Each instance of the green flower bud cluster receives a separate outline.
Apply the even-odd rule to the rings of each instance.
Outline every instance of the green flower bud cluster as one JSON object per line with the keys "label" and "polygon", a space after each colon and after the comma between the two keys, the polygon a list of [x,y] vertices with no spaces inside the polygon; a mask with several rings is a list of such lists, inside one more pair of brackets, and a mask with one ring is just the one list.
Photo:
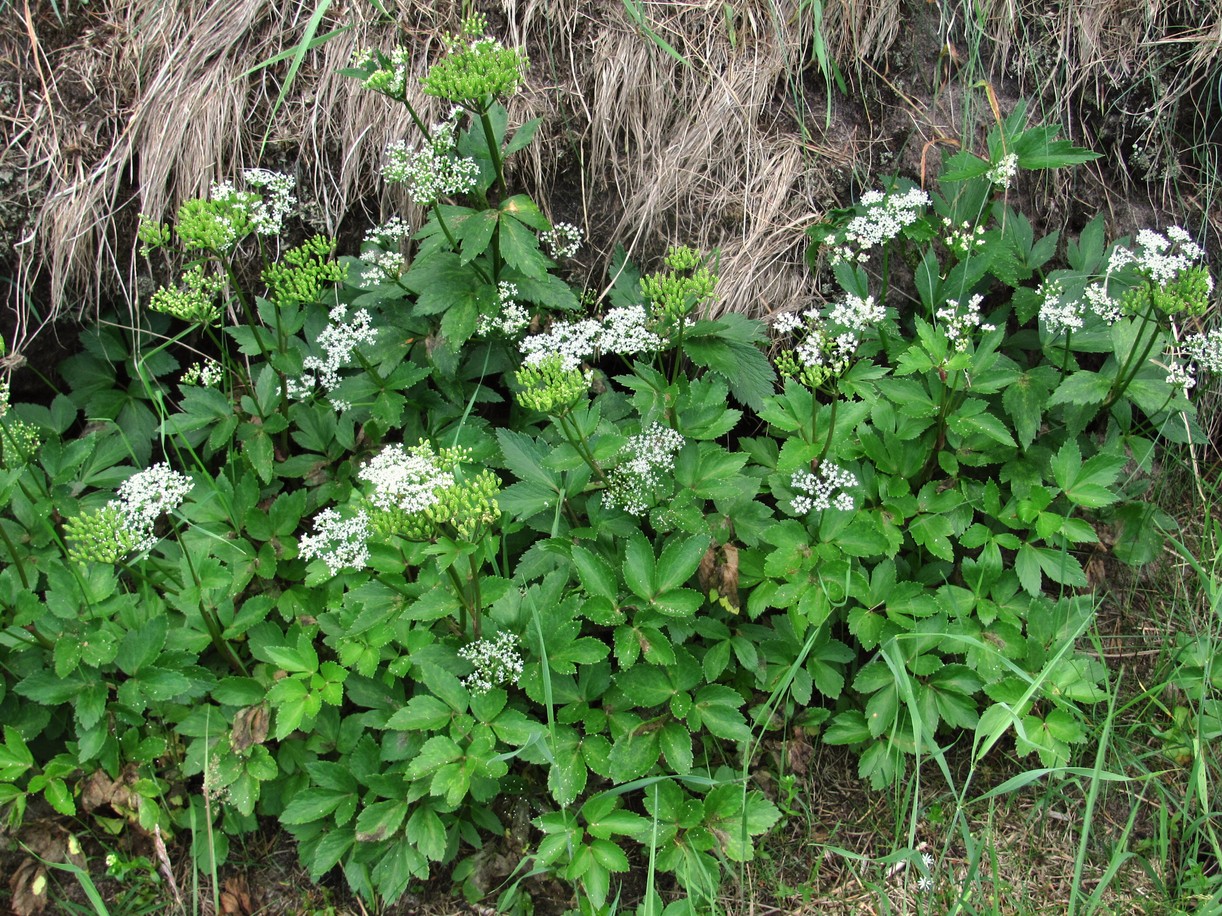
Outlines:
{"label": "green flower bud cluster", "polygon": [[698,252],[685,246],[678,246],[670,249],[663,262],[670,270],[649,275],[641,279],[640,285],[642,294],[652,305],[652,314],[664,317],[678,326],[682,326],[688,316],[711,299],[716,289],[717,278],[703,263],[703,258]]}
{"label": "green flower bud cluster", "polygon": [[491,97],[511,95],[523,81],[523,71],[528,65],[528,59],[520,50],[504,48],[499,41],[485,37],[486,18],[477,14],[464,21],[463,29],[459,35],[444,38],[449,53],[440,61],[431,67],[421,83],[424,94],[456,102],[480,102],[478,106],[482,111]]}
{"label": "green flower bud cluster", "polygon": [[202,264],[196,264],[183,272],[181,288],[161,287],[151,298],[149,306],[153,311],[161,312],[192,324],[211,325],[220,318],[220,307],[216,301],[216,296],[224,288],[224,281],[219,277],[205,276]]}
{"label": "green flower bud cluster", "polygon": [[353,68],[362,72],[362,83],[367,88],[401,101],[405,96],[408,69],[411,58],[410,50],[403,48],[395,48],[387,55],[375,50],[366,49],[357,52],[353,59]]}
{"label": "green flower bud cluster", "polygon": [[514,395],[519,404],[528,409],[551,415],[563,415],[577,405],[587,394],[591,380],[590,373],[579,368],[565,368],[563,358],[559,353],[532,364],[524,364],[514,375],[519,388]]}
{"label": "green flower bud cluster", "polygon": [[501,514],[496,498],[500,485],[500,479],[492,472],[486,469],[476,474],[474,478],[458,482],[453,486],[438,492],[438,501],[425,510],[424,516],[432,521],[437,530],[452,529],[462,541],[474,541],[479,533],[498,520]]}
{"label": "green flower bud cluster", "polygon": [[1184,270],[1164,286],[1151,288],[1151,296],[1154,307],[1160,312],[1169,316],[1183,312],[1198,317],[1208,312],[1210,296],[1214,287],[1213,279],[1207,267],[1203,265],[1195,265]]}
{"label": "green flower bud cluster", "polygon": [[783,376],[794,380],[812,390],[817,389],[826,382],[838,376],[838,372],[830,365],[807,364],[803,363],[794,350],[785,350],[776,357],[775,364],[778,372]]}
{"label": "green flower bud cluster", "polygon": [[144,214],[139,214],[139,223],[137,231],[137,238],[143,243],[139,253],[144,257],[148,257],[152,250],[163,247],[170,242],[172,231],[169,224],[156,221]]}
{"label": "green flower bud cluster", "polygon": [[178,211],[176,229],[179,238],[186,250],[199,250],[229,253],[239,241],[255,229],[249,214],[262,202],[259,195],[249,192],[232,192],[218,199],[212,200],[194,199],[184,202]]}
{"label": "green flower bud cluster", "polygon": [[279,262],[269,265],[264,271],[262,276],[269,289],[269,298],[280,305],[296,302],[319,302],[326,287],[343,281],[346,275],[346,266],[330,259],[334,249],[335,241],[318,234],[301,245],[287,251]]}
{"label": "green flower bud cluster", "polygon": [[65,521],[65,534],[69,543],[68,555],[74,562],[83,563],[91,562],[114,564],[146,547],[146,534],[130,525],[129,517],[118,502],[112,501],[99,509],[83,512]]}

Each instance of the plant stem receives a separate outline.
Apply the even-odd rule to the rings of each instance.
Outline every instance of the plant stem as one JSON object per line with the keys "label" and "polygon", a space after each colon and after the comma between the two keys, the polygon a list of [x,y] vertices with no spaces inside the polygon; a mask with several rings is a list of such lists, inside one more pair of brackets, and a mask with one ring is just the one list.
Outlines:
{"label": "plant stem", "polygon": [[503,198],[507,195],[507,189],[504,177],[504,164],[500,149],[488,113],[487,106],[481,105],[478,114],[483,130],[487,147],[494,166],[497,186]]}
{"label": "plant stem", "polygon": [[478,570],[474,555],[468,553],[468,562],[471,570],[473,614],[472,619],[473,634],[476,640],[481,639],[481,623],[482,605],[481,590]]}
{"label": "plant stem", "polygon": [[572,445],[582,459],[591,469],[600,482],[606,487],[607,481],[602,470],[582,440],[570,427],[563,415],[557,415],[555,420],[566,440]]}

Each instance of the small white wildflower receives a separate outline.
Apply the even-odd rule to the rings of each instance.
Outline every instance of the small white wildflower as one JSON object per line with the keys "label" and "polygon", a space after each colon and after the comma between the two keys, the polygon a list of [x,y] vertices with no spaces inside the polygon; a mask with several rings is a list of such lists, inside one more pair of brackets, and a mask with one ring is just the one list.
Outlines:
{"label": "small white wildflower", "polygon": [[875,301],[873,295],[863,299],[850,293],[846,295],[845,300],[834,307],[829,316],[829,320],[859,333],[864,332],[883,321],[886,316],[886,309]]}
{"label": "small white wildflower", "polygon": [[574,322],[557,322],[546,332],[525,338],[520,345],[526,365],[538,365],[552,356],[560,355],[565,371],[572,371],[580,367],[582,361],[600,353],[632,355],[657,351],[663,344],[662,338],[647,328],[648,316],[643,305],[610,309],[601,321],[594,319],[585,319]]}
{"label": "small white wildflower", "polygon": [[799,330],[803,327],[803,323],[797,314],[793,312],[782,312],[772,318],[772,322],[773,330],[779,335],[784,335],[793,333]]}
{"label": "small white wildflower", "polygon": [[821,511],[833,508],[844,511],[850,511],[855,508],[855,502],[849,493],[839,492],[858,485],[856,476],[831,462],[825,462],[819,466],[818,474],[805,470],[795,471],[791,478],[791,485],[801,492],[792,499],[792,509],[796,515],[804,515],[812,511]]}
{"label": "small white wildflower", "polygon": [[633,515],[643,515],[652,500],[654,488],[674,469],[676,456],[685,443],[684,437],[676,431],[657,423],[638,435],[631,437],[620,453],[621,463],[613,470],[605,501],[609,508],[619,507]]}
{"label": "small white wildflower", "polygon": [[1165,380],[1167,384],[1180,389],[1186,397],[1196,383],[1194,365],[1185,363],[1172,359],[1167,367],[1168,371]]}
{"label": "small white wildflower", "polygon": [[542,232],[539,237],[540,241],[547,249],[554,260],[561,260],[574,257],[579,249],[584,236],[583,231],[571,223],[565,222],[557,222],[552,229]]}
{"label": "small white wildflower", "polygon": [[473,666],[474,671],[463,680],[464,685],[472,694],[483,694],[502,684],[516,684],[523,670],[523,660],[518,649],[518,636],[502,631],[493,639],[481,639],[468,644],[459,650],[458,655]]}
{"label": "small white wildflower", "polygon": [[994,185],[1008,190],[1018,170],[1018,156],[1013,153],[1007,153],[989,170],[986,177]]}
{"label": "small white wildflower", "polygon": [[932,877],[925,875],[918,877],[917,886],[918,891],[925,892],[932,890],[934,886],[934,882]]}
{"label": "small white wildflower", "polygon": [[441,468],[431,448],[425,442],[409,450],[397,443],[386,447],[360,471],[359,478],[373,484],[374,490],[370,500],[374,506],[385,511],[398,509],[408,513],[420,513],[439,501],[438,491],[455,486],[455,479],[451,471]]}
{"label": "small white wildflower", "polygon": [[431,206],[442,197],[469,193],[476,185],[480,177],[480,168],[473,159],[456,155],[454,151],[456,120],[447,120],[431,126],[430,141],[417,148],[408,146],[405,140],[389,144],[386,149],[386,161],[381,172],[387,181],[406,184],[409,195],[416,204],[426,207]]}
{"label": "small white wildflower", "polygon": [[223,369],[217,361],[210,359],[192,364],[180,377],[180,384],[189,386],[212,387],[219,383],[223,376]]}
{"label": "small white wildflower", "polygon": [[396,246],[411,235],[410,225],[396,215],[383,223],[368,230],[364,238],[365,243],[374,245],[385,250]]}
{"label": "small white wildflower", "polygon": [[965,309],[961,312],[959,300],[947,299],[947,305],[935,312],[936,319],[944,325],[944,331],[948,340],[958,352],[965,352],[968,346],[972,329],[977,328],[986,332],[996,330],[994,325],[984,322],[979,309],[983,301],[983,295],[975,294],[969,301]]}
{"label": "small white wildflower", "polygon": [[338,398],[331,398],[330,403],[337,413],[342,413],[351,410],[353,406],[352,403],[346,400]]}
{"label": "small white wildflower", "polygon": [[933,854],[928,852],[923,852],[921,855],[922,861],[926,868],[928,869],[933,867],[935,860]]}
{"label": "small white wildflower", "polygon": [[402,273],[406,264],[403,254],[397,251],[382,251],[378,249],[367,249],[361,253],[360,259],[365,265],[360,274],[360,280],[364,283],[379,283],[398,279]]}
{"label": "small white wildflower", "polygon": [[1076,300],[1065,301],[1063,284],[1055,280],[1049,280],[1040,285],[1038,292],[1042,299],[1039,315],[1051,335],[1055,336],[1064,331],[1071,332],[1083,328],[1082,302]]}
{"label": "small white wildflower", "polygon": [[300,378],[287,380],[290,396],[299,398],[308,396],[317,385],[329,390],[339,384],[339,370],[349,363],[357,346],[375,343],[378,331],[372,327],[370,314],[364,309],[358,309],[349,320],[347,305],[337,305],[329,312],[329,323],[317,337],[315,343],[325,352],[323,357],[309,356],[303,362],[304,373]]}
{"label": "small white wildflower", "polygon": [[1084,298],[1090,310],[1105,320],[1109,325],[1114,324],[1124,315],[1120,304],[1109,296],[1106,287],[1103,283],[1095,283],[1088,286],[1084,292]]}
{"label": "small white wildflower", "polygon": [[151,528],[157,517],[173,510],[179,506],[194,484],[189,478],[172,470],[165,462],[154,465],[130,477],[120,485],[117,491],[122,510],[133,526]]}
{"label": "small white wildflower", "polygon": [[949,218],[944,218],[942,222],[947,231],[944,241],[947,247],[962,257],[985,245],[985,227],[981,225],[973,226],[969,221],[964,221],[956,228]]}
{"label": "small white wildflower", "polygon": [[367,564],[369,557],[368,545],[369,531],[368,517],[364,511],[358,511],[352,518],[344,519],[333,509],[328,508],[319,513],[312,521],[316,534],[301,536],[298,543],[300,557],[307,560],[322,558],[333,576],[344,568],[363,569]]}
{"label": "small white wildflower", "polygon": [[1183,349],[1196,363],[1200,368],[1214,374],[1222,373],[1222,328],[1216,328],[1205,335],[1195,334],[1186,338],[1183,344]]}
{"label": "small white wildflower", "polygon": [[251,223],[258,234],[268,236],[278,235],[282,229],[283,221],[293,210],[298,201],[293,192],[295,188],[296,180],[293,176],[265,169],[248,169],[243,172],[243,179],[247,185],[260,189],[265,193],[266,197],[258,201],[250,211]]}
{"label": "small white wildflower", "polygon": [[852,219],[838,237],[841,249],[833,254],[833,260],[861,260],[872,249],[896,237],[903,228],[916,221],[920,216],[921,209],[929,204],[930,199],[927,193],[915,188],[902,194],[886,195],[878,191],[871,191],[863,195],[860,202],[867,208],[865,213]]}
{"label": "small white wildflower", "polygon": [[513,336],[526,329],[530,322],[529,311],[514,300],[520,294],[517,285],[507,281],[503,281],[498,284],[498,314],[491,315],[480,314],[477,324],[477,333],[486,336],[497,333],[507,336]]}

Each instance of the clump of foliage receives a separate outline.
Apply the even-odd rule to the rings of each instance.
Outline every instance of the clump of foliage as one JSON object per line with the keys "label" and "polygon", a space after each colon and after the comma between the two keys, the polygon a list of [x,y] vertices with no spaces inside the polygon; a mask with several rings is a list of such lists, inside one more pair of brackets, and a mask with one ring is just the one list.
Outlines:
{"label": "clump of foliage", "polygon": [[[270,244],[291,209],[291,181],[257,171],[183,207],[174,226],[145,223],[140,238],[186,270],[130,334],[100,326],[61,370],[69,392],[9,410],[5,392],[0,647],[0,804],[16,826],[33,796],[75,815],[91,774],[125,781],[131,827],[169,835],[214,826],[198,854],[215,862],[263,817],[291,831],[313,877],[337,868],[363,898],[393,900],[443,865],[470,897],[487,894],[485,859],[510,828],[522,834],[528,868],[569,881],[577,913],[605,912],[634,856],[682,889],[667,914],[707,912],[730,863],[747,862],[781,813],[749,777],[760,736],[797,727],[857,750],[862,778],[884,787],[918,754],[968,732],[980,757],[1007,733],[1045,765],[1067,761],[1106,673],[1102,661],[1075,648],[1094,611],[1082,560],[1110,525],[1118,558],[1137,565],[1157,554],[1168,519],[1142,498],[1158,441],[1201,438],[1188,395],[1197,371],[1222,368],[1218,333],[1205,327],[1212,285],[1201,252],[1181,229],[1107,243],[1101,218],[1060,250],[1009,204],[1005,191],[1022,171],[1066,166],[1092,158],[1015,111],[992,135],[988,159],[958,154],[929,193],[901,181],[812,230],[812,261],[827,255],[842,296],[765,324],[736,314],[708,317],[717,293],[716,259],[680,246],[649,276],[620,260],[610,299],[585,316],[556,259],[572,253],[579,233],[506,188],[504,160],[531,141],[537,122],[510,132],[502,97],[519,86],[525,61],[468,23],[424,83],[457,108],[431,126],[409,107],[418,140],[389,148],[386,169],[429,213],[415,233],[396,217],[370,231],[358,256],[335,259],[331,240],[313,239],[276,257]],[[404,105],[408,54],[360,54],[352,74]],[[527,906],[519,880],[503,887],[502,907]],[[662,911],[652,880],[641,912]],[[237,259],[254,256],[262,270],[239,272]]]}

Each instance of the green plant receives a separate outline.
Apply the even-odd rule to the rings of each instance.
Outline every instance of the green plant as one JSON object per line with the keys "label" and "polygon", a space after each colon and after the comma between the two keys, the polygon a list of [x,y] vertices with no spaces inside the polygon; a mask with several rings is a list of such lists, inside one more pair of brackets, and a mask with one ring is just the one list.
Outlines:
{"label": "green plant", "polygon": [[429,214],[416,233],[395,217],[370,230],[357,257],[335,257],[334,242],[316,237],[274,256],[270,243],[292,211],[292,181],[258,170],[183,206],[172,226],[144,221],[139,233],[169,285],[134,328],[94,328],[61,371],[69,393],[6,413],[3,534],[0,801],[16,826],[34,794],[70,815],[83,782],[98,772],[127,786],[122,815],[146,829],[191,834],[198,867],[214,876],[235,838],[271,817],[296,838],[302,862],[315,879],[337,867],[363,899],[391,901],[441,867],[472,897],[489,891],[480,870],[512,821],[527,847],[501,903],[526,908],[527,875],[555,874],[571,886],[574,912],[601,913],[622,905],[618,876],[647,860],[649,883],[640,912],[662,912],[661,875],[680,889],[666,913],[707,912],[782,814],[751,779],[763,737],[797,727],[857,751],[861,775],[880,788],[966,731],[979,761],[1007,734],[1047,772],[1061,772],[1087,733],[1082,709],[1107,699],[1104,663],[1077,647],[1095,612],[1081,558],[1104,522],[1118,530],[1115,555],[1137,565],[1162,548],[1142,491],[1158,439],[1200,439],[1187,393],[1194,365],[1218,369],[1218,332],[1204,333],[1209,274],[1183,230],[1107,246],[1099,220],[1065,248],[1067,268],[1053,269],[1057,238],[1039,239],[1003,193],[1020,171],[1068,166],[1091,158],[1016,111],[989,136],[989,157],[951,156],[934,195],[902,183],[814,230],[844,297],[765,325],[737,314],[715,317],[717,258],[679,245],[644,275],[622,258],[603,312],[584,316],[560,269],[578,235],[508,188],[504,161],[531,141],[537,122],[511,132],[504,98],[522,82],[525,57],[487,37],[481,19],[469,19],[422,82],[426,94],[457,106],[434,124],[406,102],[406,51],[361,53],[350,73],[405,107],[418,141],[391,144],[386,170]]}

